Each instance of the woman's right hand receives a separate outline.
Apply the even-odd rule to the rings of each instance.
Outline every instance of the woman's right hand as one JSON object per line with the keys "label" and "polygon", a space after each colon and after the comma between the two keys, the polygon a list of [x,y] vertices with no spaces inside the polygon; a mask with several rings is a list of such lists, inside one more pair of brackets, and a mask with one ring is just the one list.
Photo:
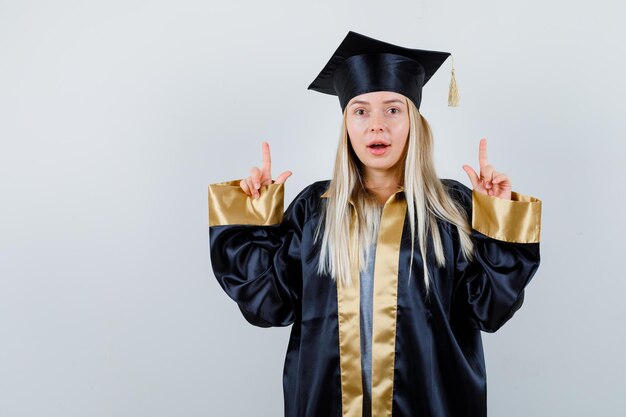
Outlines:
{"label": "woman's right hand", "polygon": [[241,180],[240,185],[244,192],[248,195],[252,195],[254,199],[259,198],[259,190],[261,186],[275,183],[277,184],[284,183],[288,177],[292,175],[292,171],[286,171],[282,173],[274,180],[272,180],[271,173],[271,162],[269,144],[265,140],[262,144],[263,162],[262,168],[255,167],[251,168],[251,174],[248,178]]}

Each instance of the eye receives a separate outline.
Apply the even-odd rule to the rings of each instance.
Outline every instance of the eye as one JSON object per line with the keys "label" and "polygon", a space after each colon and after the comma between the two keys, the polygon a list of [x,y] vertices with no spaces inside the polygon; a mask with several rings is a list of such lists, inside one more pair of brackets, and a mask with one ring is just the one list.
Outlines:
{"label": "eye", "polygon": [[391,114],[395,114],[399,113],[400,110],[396,108],[392,108],[388,110],[391,112],[393,113]]}
{"label": "eye", "polygon": [[357,109],[355,112],[355,114],[359,115],[363,115],[365,113],[361,113],[359,112],[364,112],[364,109]]}

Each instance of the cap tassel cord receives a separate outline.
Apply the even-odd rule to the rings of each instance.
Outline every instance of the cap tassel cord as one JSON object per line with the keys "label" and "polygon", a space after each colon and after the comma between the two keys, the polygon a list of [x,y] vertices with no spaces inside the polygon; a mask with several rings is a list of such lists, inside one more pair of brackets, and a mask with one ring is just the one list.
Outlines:
{"label": "cap tassel cord", "polygon": [[448,99],[448,106],[455,107],[459,107],[459,94],[455,77],[454,66],[454,60],[452,56],[451,82],[450,80]]}

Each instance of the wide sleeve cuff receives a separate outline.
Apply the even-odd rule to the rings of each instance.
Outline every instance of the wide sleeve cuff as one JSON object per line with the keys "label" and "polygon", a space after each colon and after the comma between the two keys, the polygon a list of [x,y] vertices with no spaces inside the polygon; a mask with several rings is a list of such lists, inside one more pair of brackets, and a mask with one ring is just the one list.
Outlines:
{"label": "wide sleeve cuff", "polygon": [[531,196],[513,192],[510,200],[494,197],[472,190],[472,228],[483,234],[492,238],[508,242],[523,243],[538,243],[540,239],[541,217],[541,200]]}
{"label": "wide sleeve cuff", "polygon": [[255,199],[244,192],[239,185],[241,180],[231,181],[209,184],[208,189],[208,207],[209,211],[208,222],[210,226],[245,224],[250,225],[273,225],[280,224],[283,218],[284,196],[284,183],[260,186],[259,198]]}

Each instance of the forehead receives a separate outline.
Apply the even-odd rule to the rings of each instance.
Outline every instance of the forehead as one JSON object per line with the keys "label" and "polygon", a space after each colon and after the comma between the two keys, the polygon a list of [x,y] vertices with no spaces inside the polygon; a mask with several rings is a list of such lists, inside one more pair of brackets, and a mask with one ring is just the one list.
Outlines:
{"label": "forehead", "polygon": [[382,104],[386,102],[394,101],[398,101],[401,103],[406,103],[406,98],[401,94],[395,92],[389,91],[377,91],[373,92],[366,93],[353,97],[347,105],[358,104]]}

